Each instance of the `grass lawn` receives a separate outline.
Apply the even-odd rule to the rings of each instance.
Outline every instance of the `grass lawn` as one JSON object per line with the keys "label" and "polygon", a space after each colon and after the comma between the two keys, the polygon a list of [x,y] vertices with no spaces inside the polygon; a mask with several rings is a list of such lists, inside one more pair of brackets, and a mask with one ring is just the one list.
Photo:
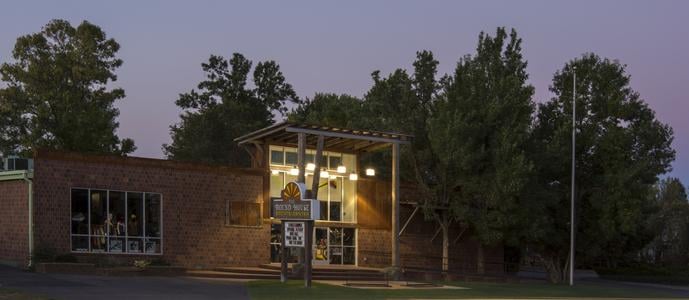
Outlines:
{"label": "grass lawn", "polygon": [[49,298],[40,297],[40,296],[31,295],[24,293],[11,289],[4,288],[0,288],[0,300],[44,300]]}
{"label": "grass lawn", "polygon": [[251,299],[353,299],[360,300],[365,299],[418,298],[451,298],[455,299],[468,298],[519,298],[568,297],[581,297],[586,298],[605,297],[628,298],[656,298],[673,297],[673,295],[643,288],[623,287],[614,287],[588,283],[578,285],[573,288],[563,285],[539,284],[531,283],[515,284],[499,283],[453,282],[444,284],[465,287],[470,289],[404,290],[360,289],[314,283],[311,289],[303,288],[303,281],[292,280],[286,284],[282,284],[278,281],[265,281],[254,281],[247,283]]}

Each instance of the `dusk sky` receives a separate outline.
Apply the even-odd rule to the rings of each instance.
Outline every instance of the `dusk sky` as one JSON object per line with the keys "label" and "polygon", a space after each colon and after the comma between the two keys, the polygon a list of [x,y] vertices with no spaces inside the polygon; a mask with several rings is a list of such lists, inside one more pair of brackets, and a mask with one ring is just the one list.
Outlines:
{"label": "dusk sky", "polygon": [[179,121],[180,110],[173,104],[179,93],[190,91],[204,77],[199,65],[213,53],[228,57],[234,52],[242,53],[255,62],[271,59],[279,63],[287,79],[295,88],[300,97],[311,97],[317,92],[333,92],[362,96],[371,85],[370,72],[380,69],[384,75],[399,67],[410,68],[416,51],[426,49],[433,51],[440,64],[440,75],[451,72],[460,56],[474,53],[479,32],[484,31],[493,34],[497,26],[514,27],[523,39],[523,52],[529,64],[530,82],[536,89],[535,101],[542,102],[552,97],[548,89],[553,74],[569,60],[589,51],[624,63],[632,77],[631,85],[657,113],[658,119],[674,128],[676,159],[672,175],[689,185],[689,103],[687,99],[689,84],[689,1],[336,1],[254,1],[248,2],[208,1],[4,1],[0,6],[0,63],[10,61],[11,51],[18,36],[40,31],[43,25],[56,18],[69,20],[75,26],[85,19],[99,26],[122,46],[118,56],[125,62],[117,72],[119,79],[114,85],[125,89],[127,97],[116,104],[121,110],[119,136],[134,138],[138,148],[134,156],[162,158],[161,144],[170,142],[169,126]]}

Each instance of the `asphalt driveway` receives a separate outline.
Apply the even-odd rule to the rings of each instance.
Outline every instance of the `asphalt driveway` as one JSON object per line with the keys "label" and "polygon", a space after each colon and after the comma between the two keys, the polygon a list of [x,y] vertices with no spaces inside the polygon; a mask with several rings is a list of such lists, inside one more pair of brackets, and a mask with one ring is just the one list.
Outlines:
{"label": "asphalt driveway", "polygon": [[97,299],[102,300],[115,299],[119,300],[152,299],[249,299],[247,290],[242,282],[223,280],[201,279],[181,277],[126,277],[55,274],[40,274],[0,265],[0,287],[19,290],[23,292],[45,296],[56,299]]}

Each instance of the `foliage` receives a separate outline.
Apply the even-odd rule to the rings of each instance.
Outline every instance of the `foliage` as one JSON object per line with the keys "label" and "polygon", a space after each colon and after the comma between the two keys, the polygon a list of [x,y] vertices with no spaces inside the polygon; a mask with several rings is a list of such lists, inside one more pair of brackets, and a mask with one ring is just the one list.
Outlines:
{"label": "foliage", "polygon": [[519,235],[506,233],[518,229],[527,213],[520,204],[520,198],[532,167],[526,156],[525,150],[528,141],[533,105],[531,98],[534,91],[533,87],[527,84],[526,62],[521,55],[521,40],[513,29],[508,35],[504,28],[498,28],[495,37],[480,33],[476,56],[466,56],[460,60],[453,75],[442,79],[442,91],[435,106],[435,114],[430,123],[429,135],[430,145],[436,167],[435,201],[448,204],[453,215],[469,225],[483,244],[494,244],[500,242],[517,243]]}
{"label": "foliage", "polygon": [[568,63],[554,75],[551,91],[556,95],[548,102],[539,105],[537,122],[534,126],[532,147],[529,152],[537,170],[533,185],[529,187],[531,201],[525,203],[531,212],[531,225],[525,238],[534,251],[541,253],[554,281],[562,280],[568,256],[569,234],[569,209],[570,188],[572,88],[574,69],[576,65],[577,85],[576,198],[577,255],[579,264],[605,264],[613,267],[631,251],[640,249],[649,239],[646,220],[652,211],[651,193],[659,175],[669,170],[674,153],[670,146],[672,139],[672,129],[656,120],[654,113],[629,86],[629,76],[619,62],[601,58],[593,54],[587,54]]}
{"label": "foliage", "polygon": [[85,21],[75,28],[66,20],[53,20],[43,27],[41,32],[22,36],[17,39],[13,52],[14,62],[1,64],[0,75],[7,87],[0,89],[0,152],[7,154],[26,153],[41,147],[46,147],[70,151],[127,154],[136,150],[132,139],[119,139],[115,134],[119,124],[115,121],[120,112],[112,104],[126,95],[121,88],[108,88],[117,78],[114,72],[123,62],[115,56],[120,46],[114,39],[110,38],[97,26]]}
{"label": "foliage", "polygon": [[678,178],[668,178],[661,181],[657,187],[654,196],[656,211],[650,218],[650,230],[653,235],[653,240],[641,251],[645,261],[656,265],[677,266],[686,266],[689,262],[689,201],[686,190]]}
{"label": "foliage", "polygon": [[198,91],[194,90],[180,95],[176,103],[184,111],[181,116],[181,122],[170,127],[171,131],[172,143],[163,145],[163,150],[170,159],[245,166],[249,159],[246,154],[233,140],[237,137],[272,124],[274,119],[287,111],[286,102],[300,103],[291,85],[287,83],[276,62],[268,61],[258,63],[253,71],[253,80],[254,88],[247,88],[249,74],[253,63],[239,53],[235,53],[229,61],[220,56],[211,55],[208,62],[202,64],[202,68],[206,75],[206,79],[198,84]]}
{"label": "foliage", "polygon": [[149,260],[134,260],[134,266],[140,269],[145,269],[151,265],[151,261]]}
{"label": "foliage", "polygon": [[361,113],[362,101],[355,97],[344,94],[340,95],[329,93],[317,93],[313,99],[307,99],[288,114],[287,119],[293,122],[322,125],[327,126],[350,128],[357,128],[361,122],[362,112]]}

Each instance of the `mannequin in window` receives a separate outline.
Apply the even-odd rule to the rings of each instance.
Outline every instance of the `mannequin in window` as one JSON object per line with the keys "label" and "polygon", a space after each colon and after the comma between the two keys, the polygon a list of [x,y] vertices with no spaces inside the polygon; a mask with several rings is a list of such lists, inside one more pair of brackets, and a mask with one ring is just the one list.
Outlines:
{"label": "mannequin in window", "polygon": [[139,236],[139,228],[138,224],[139,224],[137,216],[135,214],[131,214],[130,217],[129,221],[127,225],[127,230],[128,236]]}

